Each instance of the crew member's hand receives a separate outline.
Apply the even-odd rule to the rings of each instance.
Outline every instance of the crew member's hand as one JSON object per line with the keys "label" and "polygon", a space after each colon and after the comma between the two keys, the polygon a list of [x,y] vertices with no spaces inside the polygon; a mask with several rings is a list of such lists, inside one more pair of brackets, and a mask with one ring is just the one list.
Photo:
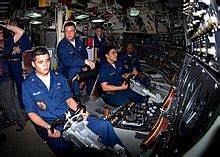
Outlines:
{"label": "crew member's hand", "polygon": [[128,89],[128,85],[124,80],[124,82],[121,86],[121,90],[123,90]]}
{"label": "crew member's hand", "polygon": [[88,59],[85,59],[85,64],[89,66],[90,66],[91,69],[94,69],[95,67],[95,63],[92,61]]}
{"label": "crew member's hand", "polygon": [[60,131],[59,131],[55,129],[54,128],[54,132],[53,134],[49,128],[48,130],[48,136],[52,138],[59,138],[61,135]]}
{"label": "crew member's hand", "polygon": [[95,59],[99,62],[100,62],[100,58]]}
{"label": "crew member's hand", "polygon": [[141,80],[143,80],[145,77],[145,75],[141,72],[140,71],[139,75],[138,75]]}
{"label": "crew member's hand", "polygon": [[7,28],[7,26],[9,22],[9,20],[5,20],[1,22],[0,21],[0,26],[5,27],[3,28]]}
{"label": "crew member's hand", "polygon": [[124,65],[125,69],[128,69],[128,65],[126,65],[128,64]]}
{"label": "crew member's hand", "polygon": [[138,71],[136,69],[132,71],[131,74],[132,75],[136,76],[137,74],[138,76]]}
{"label": "crew member's hand", "polygon": [[89,114],[86,110],[85,114],[82,109],[79,114],[83,116],[83,120],[87,120],[88,116],[89,118]]}
{"label": "crew member's hand", "polygon": [[21,50],[19,47],[20,46],[14,46],[13,48],[12,55],[19,54],[20,54]]}
{"label": "crew member's hand", "polygon": [[130,75],[130,73],[126,73],[121,76],[125,79],[127,79]]}

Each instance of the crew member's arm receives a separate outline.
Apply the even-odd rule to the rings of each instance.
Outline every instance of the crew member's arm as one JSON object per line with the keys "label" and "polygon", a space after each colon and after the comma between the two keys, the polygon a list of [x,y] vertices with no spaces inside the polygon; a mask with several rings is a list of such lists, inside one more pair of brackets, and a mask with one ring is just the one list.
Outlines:
{"label": "crew member's arm", "polygon": [[112,92],[115,91],[124,90],[128,88],[128,84],[125,83],[125,82],[120,86],[109,85],[108,82],[102,82],[101,84],[103,91],[108,91]]}
{"label": "crew member's arm", "polygon": [[50,129],[50,125],[47,123],[39,116],[35,113],[33,112],[29,112],[31,113],[28,113],[29,118],[36,124],[41,127],[45,128],[46,129]]}
{"label": "crew member's arm", "polygon": [[60,131],[59,131],[55,129],[54,128],[54,133],[52,133],[50,129],[52,127],[39,116],[35,113],[34,112],[30,112],[29,114],[28,112],[28,115],[30,119],[31,120],[36,124],[39,126],[40,126],[48,130],[48,136],[53,138],[57,138],[61,136],[61,135]]}
{"label": "crew member's arm", "polygon": [[74,111],[78,110],[77,109],[78,104],[76,102],[73,98],[70,98],[66,100],[66,102],[69,108],[73,110]]}
{"label": "crew member's arm", "polygon": [[30,120],[38,126],[42,127],[48,130],[48,136],[54,138],[60,137],[60,131],[59,131],[55,129],[54,128],[54,133],[52,133],[50,129],[52,127],[49,124],[38,115],[37,115],[35,111],[36,111],[36,106],[37,106],[34,98],[32,94],[28,89],[28,86],[29,84],[22,83],[22,94],[23,100],[25,107],[25,111],[27,112],[30,119]]}
{"label": "crew member's arm", "polygon": [[[72,111],[77,111],[78,107],[78,105],[74,99],[72,98],[70,98],[66,100],[66,102],[70,109],[74,110]],[[83,116],[84,120],[86,120],[87,119],[89,115],[87,111],[84,113],[82,108],[79,113],[79,114]]]}
{"label": "crew member's arm", "polygon": [[15,43],[20,39],[24,32],[24,30],[16,26],[8,25],[10,24],[4,24],[6,25],[2,25],[2,26],[11,31],[14,33],[13,40],[14,38],[14,43]]}
{"label": "crew member's arm", "polygon": [[67,53],[68,47],[66,42],[62,42],[62,40],[58,45],[57,51],[58,59],[62,61],[64,66],[71,67],[77,67],[87,65],[91,67],[91,69],[94,69],[95,65],[96,64],[88,59],[83,58],[79,57],[76,57],[69,53]]}

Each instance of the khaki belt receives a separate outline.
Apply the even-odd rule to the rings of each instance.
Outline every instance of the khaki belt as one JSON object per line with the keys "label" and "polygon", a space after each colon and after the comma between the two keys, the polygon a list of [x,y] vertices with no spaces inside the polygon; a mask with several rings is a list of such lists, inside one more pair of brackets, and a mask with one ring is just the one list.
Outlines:
{"label": "khaki belt", "polygon": [[17,58],[13,59],[8,59],[8,61],[19,61],[19,59]]}
{"label": "khaki belt", "polygon": [[116,92],[106,92],[106,94],[116,94]]}

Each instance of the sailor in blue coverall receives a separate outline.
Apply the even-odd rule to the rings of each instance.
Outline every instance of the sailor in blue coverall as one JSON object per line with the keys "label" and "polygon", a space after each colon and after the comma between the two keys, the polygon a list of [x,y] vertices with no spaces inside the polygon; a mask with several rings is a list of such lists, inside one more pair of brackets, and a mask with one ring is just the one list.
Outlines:
{"label": "sailor in blue coverall", "polygon": [[[65,37],[59,42],[57,50],[59,71],[68,79],[73,79],[76,75],[77,74],[82,71],[82,68],[86,65],[88,65],[91,69],[95,69],[95,64],[90,60],[88,59],[88,55],[84,44],[79,37],[75,37],[76,33],[76,27],[74,23],[70,21],[66,23],[64,25],[64,31]],[[74,81],[71,89],[73,94],[76,99],[79,99],[80,91],[79,83],[78,81]]]}
{"label": "sailor in blue coverall", "polygon": [[[22,112],[21,108],[18,103],[17,98],[14,93],[13,87],[13,83],[12,82],[9,68],[8,63],[8,56],[9,56],[7,48],[12,48],[14,44],[14,42],[16,43],[22,36],[24,32],[24,30],[16,26],[5,24],[6,25],[0,24],[0,30],[2,29],[1,27],[4,27],[3,32],[2,31],[3,35],[5,31],[8,30],[14,33],[13,37],[10,33],[6,35],[8,36],[3,36],[6,40],[0,39],[2,43],[0,50],[1,48],[3,52],[3,53],[0,57],[0,89],[2,93],[0,95],[3,107],[8,114],[10,120],[17,120],[18,124],[16,131],[21,131],[24,129],[26,122],[25,123],[25,118]],[[7,42],[8,39],[11,42]]]}
{"label": "sailor in blue coverall", "polygon": [[[18,96],[19,103],[21,108],[24,108],[22,100],[22,83],[23,79],[22,74],[22,53],[26,51],[26,50],[30,50],[32,47],[32,45],[27,35],[24,33],[20,39],[15,43],[14,43],[12,34],[9,34],[8,38],[6,40],[6,52],[8,55],[9,56],[8,63],[11,75],[16,84]],[[18,25],[17,21],[10,21],[10,25],[14,26],[18,26]]]}
{"label": "sailor in blue coverall", "polygon": [[[25,79],[22,85],[23,101],[25,106],[25,110],[30,118],[34,124],[38,126],[38,132],[43,139],[46,140],[50,148],[56,155],[60,155],[64,156],[66,153],[70,153],[72,149],[72,145],[69,141],[65,141],[61,134],[63,130],[63,125],[57,126],[52,134],[50,128],[51,123],[58,118],[64,118],[64,113],[70,109],[76,111],[77,109],[77,103],[72,99],[70,89],[68,84],[64,76],[59,73],[50,70],[50,60],[48,51],[44,48],[36,48],[33,53],[33,59],[32,64],[35,70]],[[113,148],[115,144],[123,145],[120,140],[117,136],[110,122],[106,120],[100,119],[93,117],[88,117],[88,127],[96,134],[101,137],[101,142],[105,145]],[[88,113],[80,112],[84,116],[88,116]]]}
{"label": "sailor in blue coverall", "polygon": [[99,59],[100,65],[105,61],[105,55],[106,41],[104,37],[102,36],[102,32],[103,30],[101,26],[96,26],[95,29],[94,43],[94,47],[97,48],[98,48],[97,57]]}
{"label": "sailor in blue coverall", "polygon": [[112,45],[107,45],[106,48],[106,52],[105,57],[106,55],[106,60],[101,66],[99,69],[100,74],[99,81],[101,84],[102,88],[105,93],[105,98],[109,101],[111,105],[119,106],[127,104],[130,100],[131,101],[135,100],[135,97],[140,96],[137,94],[128,87],[128,84],[126,84],[123,78],[123,75],[126,79],[129,74],[124,72],[124,68],[122,64],[120,64],[117,60],[117,55],[116,48]]}
{"label": "sailor in blue coverall", "polygon": [[150,78],[143,74],[143,70],[142,69],[137,55],[134,54],[134,44],[132,42],[128,42],[130,43],[127,43],[126,51],[123,52],[119,55],[118,60],[120,63],[124,65],[125,71],[127,73],[133,73],[135,76],[135,80],[139,82],[145,86],[147,88],[149,88],[150,84]]}

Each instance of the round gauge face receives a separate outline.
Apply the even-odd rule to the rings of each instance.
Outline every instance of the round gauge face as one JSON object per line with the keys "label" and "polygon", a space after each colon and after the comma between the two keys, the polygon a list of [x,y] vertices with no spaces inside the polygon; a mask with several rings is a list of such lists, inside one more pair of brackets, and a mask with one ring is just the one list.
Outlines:
{"label": "round gauge face", "polygon": [[190,98],[186,104],[183,104],[184,106],[186,105],[186,107],[183,113],[182,117],[180,121],[179,128],[179,134],[184,134],[188,132],[194,125],[197,122],[198,118],[199,117],[205,103],[202,99],[200,101],[199,96],[199,94],[201,90],[202,86],[202,82],[199,83],[199,84],[193,92],[192,94],[188,94],[184,95],[190,97]]}

